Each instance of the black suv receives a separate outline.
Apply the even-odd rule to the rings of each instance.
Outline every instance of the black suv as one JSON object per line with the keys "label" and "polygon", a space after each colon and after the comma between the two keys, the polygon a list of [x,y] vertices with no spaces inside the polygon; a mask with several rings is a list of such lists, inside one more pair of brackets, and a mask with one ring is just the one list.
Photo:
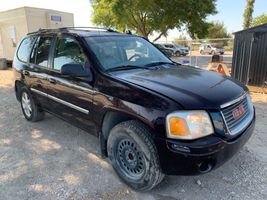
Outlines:
{"label": "black suv", "polygon": [[149,190],[162,181],[164,174],[177,175],[189,175],[206,173],[216,168],[232,157],[246,142],[252,134],[255,122],[255,112],[246,87],[235,80],[216,73],[174,63],[144,38],[133,35],[120,33],[109,30],[100,30],[69,28],[62,28],[54,30],[41,30],[27,35],[21,42],[17,49],[13,63],[16,75],[15,86],[16,97],[20,101],[23,114],[28,121],[34,122],[42,119],[45,111],[51,113],[99,137],[102,154],[110,159],[112,165],[120,178],[131,187],[138,190]]}

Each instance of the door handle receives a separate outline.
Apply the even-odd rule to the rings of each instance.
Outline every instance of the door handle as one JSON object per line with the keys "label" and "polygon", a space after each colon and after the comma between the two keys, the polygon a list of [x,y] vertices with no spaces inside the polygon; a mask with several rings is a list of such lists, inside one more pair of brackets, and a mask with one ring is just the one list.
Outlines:
{"label": "door handle", "polygon": [[53,84],[56,84],[57,81],[56,80],[52,78],[48,78],[48,81]]}
{"label": "door handle", "polygon": [[22,73],[24,73],[22,74],[28,76],[29,74],[29,72],[25,70],[24,69]]}

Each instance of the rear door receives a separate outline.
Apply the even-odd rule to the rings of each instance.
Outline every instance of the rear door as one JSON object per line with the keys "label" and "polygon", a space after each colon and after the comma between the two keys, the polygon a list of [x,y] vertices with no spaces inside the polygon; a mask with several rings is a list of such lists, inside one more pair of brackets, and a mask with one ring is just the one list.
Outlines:
{"label": "rear door", "polygon": [[94,134],[96,134],[94,125],[92,121],[92,116],[91,111],[92,109],[94,89],[93,88],[93,77],[78,77],[63,75],[61,73],[61,69],[63,65],[68,64],[81,64],[85,71],[91,71],[91,67],[90,62],[87,57],[85,53],[78,40],[71,36],[67,35],[60,35],[56,40],[54,44],[50,73],[48,76],[49,83],[47,92],[50,104],[50,110],[57,115],[62,118]]}
{"label": "rear door", "polygon": [[46,95],[48,84],[49,83],[47,79],[49,71],[49,56],[51,49],[51,45],[54,38],[54,36],[52,35],[46,35],[42,36],[37,37],[29,59],[29,63],[27,67],[23,72],[23,74],[25,77],[26,82],[34,97],[41,106],[46,109],[48,107],[49,107],[47,100],[47,95]]}

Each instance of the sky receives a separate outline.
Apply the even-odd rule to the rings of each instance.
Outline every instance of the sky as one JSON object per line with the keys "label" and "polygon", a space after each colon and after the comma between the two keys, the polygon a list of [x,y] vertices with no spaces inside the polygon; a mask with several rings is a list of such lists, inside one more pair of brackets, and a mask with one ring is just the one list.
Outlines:
{"label": "sky", "polygon": [[[92,9],[90,4],[90,0],[0,0],[0,11],[11,9],[19,7],[27,6],[52,9],[61,11],[70,12],[74,14],[74,20],[75,26],[92,26],[91,17],[92,13]],[[231,33],[242,29],[243,18],[243,14],[246,3],[246,0],[217,0],[217,9],[218,13],[214,16],[210,16],[206,19],[209,21],[223,21],[229,33]],[[267,13],[267,0],[255,0],[253,17],[257,16],[263,13]],[[169,31],[169,35],[168,39],[172,39],[176,37],[181,33],[177,30]]]}
{"label": "sky", "polygon": [[[218,13],[216,15],[208,17],[208,20],[214,20],[223,21],[225,24],[229,32],[234,32],[239,30],[242,29],[243,19],[243,14],[246,4],[246,0],[218,0],[217,3],[217,9]],[[253,16],[254,17],[261,15],[262,13],[266,13],[267,15],[267,0],[255,0]]]}

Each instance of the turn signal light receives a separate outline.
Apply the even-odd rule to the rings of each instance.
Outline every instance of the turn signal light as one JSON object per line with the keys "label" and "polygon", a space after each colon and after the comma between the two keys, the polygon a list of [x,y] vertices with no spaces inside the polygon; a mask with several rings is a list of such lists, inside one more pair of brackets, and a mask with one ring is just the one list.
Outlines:
{"label": "turn signal light", "polygon": [[170,118],[169,119],[169,124],[170,130],[170,134],[174,136],[186,136],[190,135],[189,129],[187,124],[185,120],[181,118],[177,117],[172,117]]}

